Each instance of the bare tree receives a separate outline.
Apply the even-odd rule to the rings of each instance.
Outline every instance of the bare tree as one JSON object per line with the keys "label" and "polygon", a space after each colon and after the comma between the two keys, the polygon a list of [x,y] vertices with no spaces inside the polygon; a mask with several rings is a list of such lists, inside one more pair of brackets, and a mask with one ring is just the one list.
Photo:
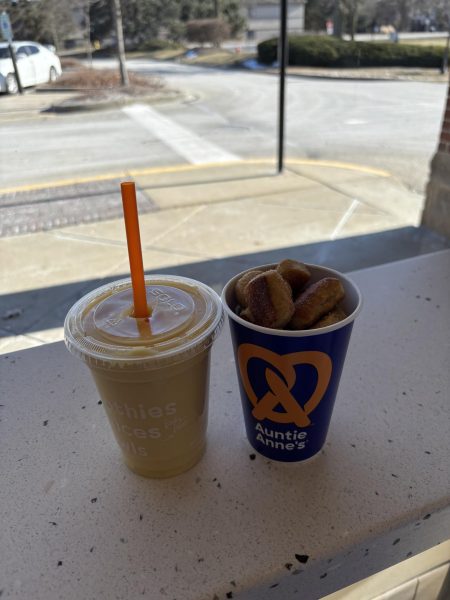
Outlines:
{"label": "bare tree", "polygon": [[230,28],[227,22],[222,19],[200,19],[196,20],[188,21],[186,25],[186,34],[188,41],[200,43],[202,46],[206,43],[211,43],[216,47],[220,47],[221,42],[229,37],[230,33]]}
{"label": "bare tree", "polygon": [[70,0],[39,0],[39,2],[31,2],[20,0],[13,4],[10,0],[0,0],[0,10],[6,10],[11,19],[14,35],[16,39],[32,39],[40,42],[47,43],[51,42],[58,50],[62,47],[64,39],[74,34],[76,27],[74,19]]}
{"label": "bare tree", "polygon": [[354,39],[357,28],[360,11],[368,1],[366,0],[334,0],[333,18],[334,24],[334,36],[341,38],[343,33],[348,32],[352,40]]}
{"label": "bare tree", "polygon": [[353,41],[355,36],[359,14],[359,10],[363,4],[363,0],[341,0],[342,10],[346,17],[347,25],[347,29],[350,35]]}
{"label": "bare tree", "polygon": [[442,61],[441,71],[443,74],[448,72],[449,55],[450,43],[450,0],[436,0],[436,4],[435,9],[441,21],[445,26],[447,33],[447,38]]}
{"label": "bare tree", "polygon": [[117,43],[117,48],[120,70],[121,82],[122,86],[127,87],[129,86],[129,78],[126,64],[126,60],[124,40],[121,7],[120,0],[112,0],[112,4]]}
{"label": "bare tree", "polygon": [[84,35],[86,43],[87,57],[91,66],[92,66],[92,56],[91,33],[90,10],[91,0],[83,0],[84,25]]}
{"label": "bare tree", "polygon": [[92,66],[92,55],[91,32],[91,8],[95,0],[72,0],[72,10],[76,11],[80,15],[79,24],[83,32],[83,36],[86,50],[86,56],[91,66]]}

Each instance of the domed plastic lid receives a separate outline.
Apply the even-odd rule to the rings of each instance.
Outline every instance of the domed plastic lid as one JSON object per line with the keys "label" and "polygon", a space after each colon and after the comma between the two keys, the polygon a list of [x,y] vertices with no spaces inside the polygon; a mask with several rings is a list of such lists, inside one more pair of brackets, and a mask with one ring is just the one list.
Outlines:
{"label": "domed plastic lid", "polygon": [[69,350],[89,365],[106,369],[119,366],[129,369],[150,369],[182,361],[208,348],[220,332],[223,324],[223,309],[218,295],[210,287],[191,279],[174,276],[155,275],[146,279],[146,296],[152,315],[148,318],[134,318],[133,313],[133,297],[130,278],[108,284],[86,295],[71,308],[66,318],[64,327],[66,344]]}

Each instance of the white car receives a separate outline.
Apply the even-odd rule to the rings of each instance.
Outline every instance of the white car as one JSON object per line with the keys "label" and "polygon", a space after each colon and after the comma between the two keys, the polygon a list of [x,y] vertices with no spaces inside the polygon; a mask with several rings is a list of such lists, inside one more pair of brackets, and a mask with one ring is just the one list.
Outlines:
{"label": "white car", "polygon": [[[62,74],[61,64],[57,55],[40,44],[34,42],[22,41],[12,43],[15,53],[17,66],[22,87],[27,87],[37,85],[42,83],[55,81]],[[18,85],[16,79],[14,68],[7,43],[0,43],[0,92],[6,92],[12,94],[18,93]]]}

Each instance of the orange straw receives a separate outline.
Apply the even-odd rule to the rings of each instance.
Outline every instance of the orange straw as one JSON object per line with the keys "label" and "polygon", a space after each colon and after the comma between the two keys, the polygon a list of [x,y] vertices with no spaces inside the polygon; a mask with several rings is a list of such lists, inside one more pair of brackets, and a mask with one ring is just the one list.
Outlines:
{"label": "orange straw", "polygon": [[145,318],[149,317],[151,313],[147,303],[145,285],[141,245],[137,207],[135,186],[134,182],[121,182],[121,189],[126,233],[128,250],[133,293],[134,307],[134,311],[133,316],[137,318]]}

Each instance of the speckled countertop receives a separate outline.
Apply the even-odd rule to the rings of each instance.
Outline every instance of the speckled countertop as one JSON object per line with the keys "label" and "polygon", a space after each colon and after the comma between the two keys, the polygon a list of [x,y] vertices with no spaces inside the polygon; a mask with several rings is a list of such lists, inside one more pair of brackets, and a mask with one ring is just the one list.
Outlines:
{"label": "speckled countertop", "polygon": [[362,289],[366,304],[355,326],[325,451],[305,465],[275,464],[254,453],[246,441],[228,330],[219,338],[213,354],[209,446],[204,459],[191,471],[167,481],[146,480],[130,473],[124,465],[87,370],[58,343],[0,357],[1,400],[0,413],[1,482],[0,489],[0,597],[29,600],[86,599],[218,600],[236,598],[256,600],[297,598],[313,600],[450,538],[450,471],[448,445],[450,430],[449,371],[450,356],[450,250],[355,273],[353,277]]}

